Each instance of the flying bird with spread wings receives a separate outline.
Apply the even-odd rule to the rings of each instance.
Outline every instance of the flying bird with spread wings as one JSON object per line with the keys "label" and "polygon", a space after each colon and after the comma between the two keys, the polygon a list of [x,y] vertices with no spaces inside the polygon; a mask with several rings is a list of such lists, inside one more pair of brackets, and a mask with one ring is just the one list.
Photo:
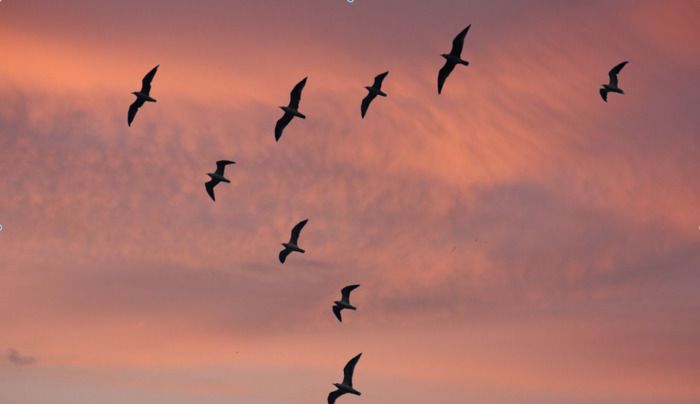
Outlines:
{"label": "flying bird with spread wings", "polygon": [[439,70],[438,77],[438,94],[441,94],[442,89],[447,78],[458,64],[468,66],[469,62],[461,58],[462,48],[463,50],[464,40],[470,28],[471,24],[470,24],[454,38],[450,53],[440,55],[446,60],[444,66]]}
{"label": "flying bird with spread wings", "polygon": [[142,86],[140,91],[132,92],[132,94],[136,96],[136,100],[130,105],[128,112],[128,126],[130,126],[134,119],[139,109],[143,106],[145,102],[156,102],[156,100],[150,96],[151,87],[151,83],[158,69],[159,65],[157,65],[148,73],[143,77],[142,82]]}
{"label": "flying bird with spread wings", "polygon": [[328,395],[328,404],[334,404],[337,399],[341,396],[347,393],[352,394],[359,396],[362,394],[353,387],[353,376],[355,367],[360,358],[362,354],[362,352],[354,357],[348,362],[344,368],[344,375],[342,383],[336,383],[332,384],[336,387],[336,390],[332,392]]}
{"label": "flying bird with spread wings", "polygon": [[341,312],[343,309],[356,310],[358,309],[350,303],[350,293],[361,285],[358,284],[345,286],[341,291],[341,300],[335,301],[332,310],[338,321],[342,322]]}
{"label": "flying bird with spread wings", "polygon": [[602,84],[602,87],[599,92],[603,100],[607,103],[607,96],[609,92],[624,94],[624,91],[618,87],[618,75],[620,72],[629,61],[624,61],[613,67],[609,72],[609,84]]}
{"label": "flying bird with spread wings", "polygon": [[298,245],[298,239],[301,231],[308,221],[308,219],[304,219],[296,225],[294,227],[291,232],[290,240],[286,243],[280,243],[284,248],[279,254],[279,261],[284,264],[288,255],[293,252],[305,253],[305,250],[300,248]]}
{"label": "flying bird with spread wings", "polygon": [[306,77],[295,85],[290,94],[290,100],[288,106],[279,106],[284,111],[284,115],[277,121],[275,128],[275,140],[278,142],[282,135],[284,130],[294,117],[298,117],[302,119],[306,119],[306,116],[298,111],[302,93],[308,77]]}
{"label": "flying bird with spread wings", "polygon": [[378,95],[386,98],[387,94],[381,90],[382,84],[389,72],[388,71],[375,76],[374,82],[372,86],[368,86],[364,87],[368,90],[368,93],[362,101],[361,106],[361,117],[364,118],[370,104]]}
{"label": "flying bird with spread wings", "polygon": [[213,201],[215,201],[214,187],[221,182],[230,183],[230,180],[224,177],[224,171],[226,166],[230,164],[235,164],[235,161],[224,160],[220,160],[215,163],[217,167],[215,173],[206,173],[211,179],[210,181],[205,183],[205,188],[207,192]]}

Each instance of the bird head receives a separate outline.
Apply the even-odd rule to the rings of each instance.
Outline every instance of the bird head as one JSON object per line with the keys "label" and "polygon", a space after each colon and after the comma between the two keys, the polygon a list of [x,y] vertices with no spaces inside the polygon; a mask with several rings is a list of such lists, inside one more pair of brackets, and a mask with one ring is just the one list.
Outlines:
{"label": "bird head", "polygon": [[449,55],[450,54],[441,54],[442,57],[446,59],[448,59]]}
{"label": "bird head", "polygon": [[137,98],[139,94],[140,93],[135,91],[130,94],[137,96]]}

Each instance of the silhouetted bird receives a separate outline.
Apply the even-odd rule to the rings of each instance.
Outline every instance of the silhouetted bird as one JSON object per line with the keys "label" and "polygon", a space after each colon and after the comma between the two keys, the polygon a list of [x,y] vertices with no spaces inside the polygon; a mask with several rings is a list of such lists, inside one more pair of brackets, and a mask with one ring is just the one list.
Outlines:
{"label": "silhouetted bird", "polygon": [[342,383],[336,383],[332,384],[338,389],[328,394],[328,404],[334,404],[337,399],[344,394],[348,393],[353,394],[360,396],[361,394],[360,392],[353,388],[352,381],[353,377],[354,369],[362,354],[362,352],[349,361],[344,368],[344,377]]}
{"label": "silhouetted bird", "polygon": [[146,74],[142,80],[142,86],[140,91],[131,93],[138,98],[130,105],[128,112],[128,126],[130,126],[134,119],[139,108],[143,106],[145,102],[156,102],[156,100],[150,96],[151,83],[158,69],[159,65],[157,65],[147,74]]}
{"label": "silhouetted bird", "polygon": [[308,219],[304,219],[304,220],[295,225],[291,232],[290,239],[288,243],[282,243],[281,245],[285,247],[279,254],[279,259],[281,263],[285,262],[286,258],[290,253],[294,251],[302,253],[305,253],[305,250],[301,249],[298,245],[298,239],[301,231],[308,221]]}
{"label": "silhouetted bird", "polygon": [[357,310],[357,308],[350,304],[350,293],[360,285],[357,284],[344,287],[341,291],[341,301],[334,301],[333,312],[339,321],[342,322],[341,313],[343,309]]}
{"label": "silhouetted bird", "polygon": [[385,97],[388,95],[381,91],[382,82],[388,74],[388,71],[375,76],[374,82],[372,86],[367,86],[365,87],[369,92],[366,96],[362,101],[361,106],[361,115],[363,119],[370,104],[374,99],[377,95]]}
{"label": "silhouetted bird", "polygon": [[602,98],[607,103],[607,96],[608,92],[612,92],[617,93],[624,94],[624,91],[618,87],[618,75],[622,69],[629,61],[625,61],[620,63],[614,67],[609,71],[609,84],[602,84],[602,87],[599,91]]}
{"label": "silhouetted bird", "polygon": [[307,76],[302,80],[296,84],[290,94],[290,100],[288,106],[279,106],[285,113],[277,122],[275,128],[275,138],[277,142],[282,135],[284,129],[291,121],[294,117],[298,117],[304,119],[307,117],[298,111],[302,91],[307,81]]}
{"label": "silhouetted bird", "polygon": [[207,175],[212,178],[209,182],[205,183],[205,188],[211,199],[215,201],[214,187],[220,182],[230,183],[230,181],[224,177],[224,171],[226,166],[230,164],[235,164],[235,162],[226,160],[221,160],[216,162],[217,170],[213,173],[207,173]]}
{"label": "silhouetted bird", "polygon": [[438,94],[441,94],[444,83],[457,64],[468,66],[470,62],[461,59],[461,55],[465,37],[471,25],[469,25],[454,38],[451,50],[449,54],[442,54],[441,56],[447,60],[444,65],[440,70],[438,76]]}

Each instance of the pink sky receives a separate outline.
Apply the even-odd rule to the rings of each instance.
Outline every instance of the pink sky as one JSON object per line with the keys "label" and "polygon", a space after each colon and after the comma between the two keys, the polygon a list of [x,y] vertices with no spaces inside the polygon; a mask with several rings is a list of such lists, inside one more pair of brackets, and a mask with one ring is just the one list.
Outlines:
{"label": "pink sky", "polygon": [[[344,396],[338,403],[696,403],[700,401],[700,194],[698,187],[700,78],[700,2],[559,2],[355,0],[242,1],[124,0],[119,2],[6,0],[0,2],[0,225],[0,404],[323,403],[347,360],[363,351],[354,380],[362,397]],[[435,77],[455,34],[471,23],[463,55],[472,65],[457,68],[438,97]],[[309,118],[292,122],[278,144],[272,131],[294,83],[309,75],[300,108]],[[143,74],[160,63],[152,93],[159,103],[143,107],[130,129],[125,116]],[[300,241],[307,252],[280,264],[276,255],[294,223],[309,217]],[[336,323],[330,309],[342,286],[361,283],[352,300],[360,309]],[[202,186],[217,159],[235,159],[213,204]],[[385,99],[377,99],[363,121],[358,106],[375,74],[388,70]],[[606,105],[597,94],[610,68],[622,60],[630,60],[619,78],[626,95],[611,94]],[[11,348],[30,361],[9,360]]]}

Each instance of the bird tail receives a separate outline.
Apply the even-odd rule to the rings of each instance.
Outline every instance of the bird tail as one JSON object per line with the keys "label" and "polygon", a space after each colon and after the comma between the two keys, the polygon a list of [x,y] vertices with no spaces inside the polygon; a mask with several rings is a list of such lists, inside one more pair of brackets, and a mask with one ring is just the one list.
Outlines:
{"label": "bird tail", "polygon": [[469,62],[465,60],[460,60],[460,62],[459,63],[463,65],[468,66],[469,64]]}
{"label": "bird tail", "polygon": [[305,115],[299,112],[296,112],[295,115],[296,116],[302,119],[305,119],[306,117]]}

